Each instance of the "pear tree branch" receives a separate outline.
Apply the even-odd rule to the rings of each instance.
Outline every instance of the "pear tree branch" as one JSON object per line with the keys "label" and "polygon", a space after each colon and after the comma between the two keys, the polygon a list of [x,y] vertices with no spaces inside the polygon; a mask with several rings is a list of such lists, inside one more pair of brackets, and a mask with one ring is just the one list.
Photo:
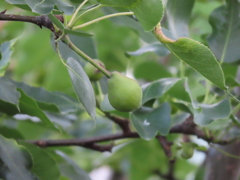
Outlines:
{"label": "pear tree branch", "polygon": [[[110,114],[106,113],[105,112],[105,116],[120,126],[123,132],[115,134],[104,136],[88,138],[78,139],[71,139],[49,140],[38,140],[26,141],[37,145],[41,147],[66,146],[79,146],[90,149],[102,152],[107,151],[111,151],[114,146],[111,141],[122,139],[133,138],[140,138],[137,132],[132,132],[130,128],[130,124],[128,119],[123,119],[119,117],[116,117]],[[175,126],[171,128],[170,133],[175,133],[189,135],[194,135],[210,143],[214,143],[218,144],[223,145],[229,144],[239,140],[239,137],[233,139],[221,140],[216,139],[212,136],[208,136],[203,132],[197,128],[197,126],[191,121],[187,120],[183,123]],[[40,28],[45,27],[52,31],[57,38],[59,36],[59,32],[56,32],[52,22],[48,17],[44,15],[38,16],[26,16],[20,15],[6,14],[6,10],[0,12],[0,21],[12,21],[27,22],[32,23],[40,27]],[[163,36],[159,25],[155,29],[155,35],[160,39],[164,41],[164,43],[168,43],[173,41],[164,37]],[[163,137],[157,136],[166,154],[170,156],[170,152],[167,151],[169,148],[165,141]],[[102,69],[106,76],[110,77],[111,73],[106,70]],[[57,18],[62,22],[64,21],[63,17],[60,14]],[[75,50],[71,43],[72,42],[65,42],[71,48]],[[110,141],[110,143],[106,145],[101,143]],[[80,55],[83,52],[79,52]],[[62,40],[64,43],[64,38]]]}

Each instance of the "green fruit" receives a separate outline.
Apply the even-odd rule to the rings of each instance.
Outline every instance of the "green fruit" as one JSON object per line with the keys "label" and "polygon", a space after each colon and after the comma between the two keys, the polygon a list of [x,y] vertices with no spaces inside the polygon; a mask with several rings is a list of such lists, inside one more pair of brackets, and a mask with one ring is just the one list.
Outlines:
{"label": "green fruit", "polygon": [[[92,64],[88,62],[88,64],[87,62],[84,68],[85,71],[91,81],[96,81],[100,80],[103,76],[103,74],[99,69],[95,68]],[[102,62],[98,60],[94,60],[96,63],[103,67],[105,67],[103,63],[104,62]]]}
{"label": "green fruit", "polygon": [[142,98],[142,90],[137,81],[136,81],[121,74],[117,72],[113,72],[112,75],[108,81],[108,96],[110,104],[117,110],[124,112],[128,112],[133,111],[137,109],[141,106]]}

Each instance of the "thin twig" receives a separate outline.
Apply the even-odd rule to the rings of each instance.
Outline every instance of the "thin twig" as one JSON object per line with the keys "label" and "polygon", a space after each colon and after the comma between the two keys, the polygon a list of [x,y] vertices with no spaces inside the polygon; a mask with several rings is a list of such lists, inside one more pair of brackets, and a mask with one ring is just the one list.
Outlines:
{"label": "thin twig", "polygon": [[164,151],[164,152],[169,159],[171,159],[172,156],[171,147],[173,143],[167,141],[166,137],[162,136],[157,136],[157,140],[158,139],[160,144],[162,147]]}
{"label": "thin twig", "polygon": [[[108,135],[97,137],[78,139],[73,139],[53,140],[37,140],[27,141],[27,142],[38,145],[38,146],[43,147],[63,146],[83,146],[81,147],[89,146],[89,144],[93,144],[103,142],[121,139],[132,138],[139,138],[139,136],[137,132],[130,132],[126,134],[124,133],[120,133]],[[207,136],[202,133],[200,133],[200,131],[192,129],[191,126],[189,127],[184,126],[187,124],[183,123],[182,125],[178,125],[171,128],[170,133],[175,133],[191,135],[195,135],[202,139],[207,141],[208,142],[213,142],[217,144],[223,145],[228,144],[232,142],[232,140],[222,140],[216,141],[215,139],[207,137]]]}
{"label": "thin twig", "polygon": [[[27,22],[35,24],[39,26],[40,28],[45,27],[49,29],[53,32],[55,31],[52,21],[48,18],[49,17],[45,15],[37,16],[29,16],[21,15],[5,14],[6,10],[0,13],[0,21],[14,21]],[[56,15],[57,18],[62,22],[64,21],[62,16],[60,15]]]}

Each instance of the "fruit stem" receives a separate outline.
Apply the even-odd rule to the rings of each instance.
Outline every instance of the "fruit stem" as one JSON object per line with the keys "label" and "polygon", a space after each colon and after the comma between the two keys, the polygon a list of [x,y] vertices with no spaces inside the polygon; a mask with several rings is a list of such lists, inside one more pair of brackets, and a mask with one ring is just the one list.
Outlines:
{"label": "fruit stem", "polygon": [[90,57],[78,48],[73,44],[68,36],[64,36],[66,37],[63,40],[64,44],[65,43],[73,50],[79,55],[89,62],[90,63],[95,67],[101,71],[105,76],[109,78],[111,77],[111,73],[108,71],[103,67],[97,63]]}
{"label": "fruit stem", "polygon": [[176,41],[174,40],[169,38],[164,35],[162,31],[161,24],[159,23],[155,26],[154,31],[154,33],[158,40],[162,43],[169,44],[169,43],[173,43]]}
{"label": "fruit stem", "polygon": [[132,15],[135,13],[131,12],[122,12],[120,13],[116,13],[104,16],[93,20],[86,23],[82,24],[78,26],[73,27],[72,29],[75,30],[85,27],[96,22],[100,22],[99,21],[113,17],[127,15]]}
{"label": "fruit stem", "polygon": [[84,5],[86,3],[87,3],[88,0],[84,0],[79,6],[74,13],[70,21],[67,26],[68,27],[71,29],[71,25],[72,26],[75,19],[77,15],[80,10]]}
{"label": "fruit stem", "polygon": [[103,96],[103,95],[100,83],[101,82],[97,81],[96,84],[99,96],[100,96],[100,102],[102,102],[104,97]]}

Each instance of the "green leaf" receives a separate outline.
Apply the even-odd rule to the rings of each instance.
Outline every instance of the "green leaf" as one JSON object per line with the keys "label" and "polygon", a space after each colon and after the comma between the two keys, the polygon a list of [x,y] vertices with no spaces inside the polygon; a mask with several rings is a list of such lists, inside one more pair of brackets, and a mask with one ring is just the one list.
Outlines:
{"label": "green leaf", "polygon": [[4,0],[7,2],[13,4],[26,4],[25,0]]}
{"label": "green leaf", "polygon": [[238,45],[240,41],[240,17],[239,19],[240,6],[239,2],[236,0],[226,0],[226,5],[220,7],[213,11],[209,19],[209,21],[211,25],[213,30],[211,35],[208,39],[208,42],[211,49],[217,58],[219,60],[222,62],[231,63],[235,62],[239,60],[240,60],[240,52],[238,46]]}
{"label": "green leaf", "polygon": [[97,116],[96,119],[97,124],[95,128],[91,128],[93,127],[93,121],[91,121],[91,118],[87,119],[83,121],[75,121],[75,122],[71,124],[67,130],[67,133],[72,136],[76,138],[88,137],[92,137],[103,136],[112,134],[112,127],[114,126],[114,122],[110,122],[108,118],[104,117]]}
{"label": "green leaf", "polygon": [[54,24],[62,31],[63,31],[65,27],[64,28],[64,24],[56,17],[51,13],[49,14],[48,15],[49,18],[53,23]]}
{"label": "green leaf", "polygon": [[60,0],[52,0],[54,3],[58,8],[60,10],[65,14],[67,15],[71,15],[74,11],[75,10],[74,6],[73,6],[69,4],[64,1]]}
{"label": "green leaf", "polygon": [[[150,43],[158,42],[156,38],[155,37],[152,32],[145,32],[142,27],[141,24],[132,18],[131,18],[128,16],[118,16],[110,19],[110,21],[111,21],[116,24],[121,26],[130,28],[131,29],[136,33],[137,33],[140,38],[145,42]],[[102,9],[105,14],[110,14],[117,13],[119,12],[115,9],[111,7],[103,7]]]}
{"label": "green leaf", "polygon": [[26,10],[30,10],[31,12],[31,8],[26,4],[25,0],[5,0],[5,1],[18,7]]}
{"label": "green leaf", "polygon": [[74,112],[76,112],[79,108],[77,105],[78,101],[72,98],[71,97],[59,92],[49,92],[44,89],[40,87],[33,87],[22,82],[17,82],[12,80],[11,82],[18,88],[22,90],[26,94],[32,98],[36,101],[37,101],[39,107],[44,110],[48,111],[59,112],[59,110],[64,114]]}
{"label": "green leaf", "polygon": [[169,55],[169,52],[162,44],[158,43],[151,43],[153,44],[149,44],[133,52],[127,52],[128,55],[135,56],[139,56],[145,53],[149,52],[153,52],[157,54],[159,56],[163,57],[167,55],[168,53]]}
{"label": "green leaf", "polygon": [[171,111],[171,107],[166,103],[163,104],[163,105],[153,110],[151,109],[141,109],[130,114],[130,117],[133,125],[142,139],[149,140],[156,136],[158,132],[162,135],[166,136],[169,132],[170,128],[170,122],[171,118],[170,115]]}
{"label": "green leaf", "polygon": [[105,95],[104,95],[103,99],[100,105],[100,107],[102,111],[111,111],[115,110],[111,105],[108,98],[108,94],[107,94]]}
{"label": "green leaf", "polygon": [[28,96],[21,90],[19,88],[19,92],[21,93],[20,101],[19,103],[20,111],[21,113],[28,114],[28,115],[38,117],[47,127],[51,127],[55,128],[55,126],[53,124],[44,113],[39,107],[36,102],[35,100]]}
{"label": "green leaf", "polygon": [[3,101],[0,99],[0,112],[10,115],[14,115],[18,113],[19,113],[19,109],[16,105]]}
{"label": "green leaf", "polygon": [[35,12],[41,14],[49,14],[52,10],[54,6],[54,3],[53,5],[52,0],[44,1],[46,0],[40,1],[42,0],[25,0],[26,4],[32,9],[32,12]]}
{"label": "green leaf", "polygon": [[165,78],[145,85],[143,87],[143,98],[142,102],[143,104],[152,99],[158,98],[162,96],[165,93],[176,83],[181,79],[178,78]]}
{"label": "green leaf", "polygon": [[61,157],[62,161],[63,162],[58,163],[62,174],[63,175],[66,177],[67,177],[72,180],[90,180],[90,178],[88,174],[84,171],[72,160],[65,154],[59,151],[57,151],[57,154]]}
{"label": "green leaf", "polygon": [[97,59],[97,55],[96,46],[94,42],[92,37],[72,35],[69,35],[70,39],[74,44],[76,46],[89,56],[94,59]]}
{"label": "green leaf", "polygon": [[[141,139],[135,139],[125,143],[118,146],[118,150],[113,152],[113,156],[109,156],[105,161],[106,161],[110,164],[112,168],[117,169],[122,169],[122,165],[120,164],[124,164],[123,167],[124,170],[126,166],[127,173],[128,171],[128,176],[129,180],[151,180],[149,179],[156,180],[160,180],[159,176],[154,176],[153,173],[153,169],[158,169],[159,167],[159,163],[160,161],[163,165],[169,161],[164,153],[162,148],[159,144],[158,140],[154,139],[150,141],[146,141]],[[168,167],[166,166],[161,166],[161,170],[166,171],[167,173]],[[178,175],[180,174],[178,173],[177,177],[180,178]],[[189,168],[188,171],[186,172],[189,172]],[[116,177],[115,180],[117,179]]]}
{"label": "green leaf", "polygon": [[229,125],[230,127],[233,122],[230,118],[225,118],[227,119],[219,119],[215,121],[213,121],[209,124],[203,127],[206,127],[208,130],[213,131],[225,131],[227,127],[228,129]]}
{"label": "green leaf", "polygon": [[188,78],[183,78],[185,79],[182,79],[175,84],[168,92],[169,95],[173,97],[178,99],[178,100],[186,102],[191,103],[193,108],[198,108],[198,107],[197,103],[193,100],[191,91],[190,90],[188,83]]}
{"label": "green leaf", "polygon": [[175,125],[183,123],[185,120],[186,122],[187,117],[188,119],[191,114],[189,113],[181,112],[183,113],[177,114],[173,117],[172,116],[171,123],[171,127],[175,126]]}
{"label": "green leaf", "polygon": [[152,81],[160,79],[160,78],[171,77],[171,73],[168,71],[167,67],[163,66],[160,62],[155,60],[156,61],[149,61],[147,58],[147,60],[140,63],[140,62],[136,65],[135,66],[133,70],[134,70],[134,77],[136,77],[138,79],[143,79],[148,81]]}
{"label": "green leaf", "polygon": [[[82,36],[69,34],[70,40],[75,44],[73,45],[77,46],[79,50],[80,49],[86,54],[92,58],[95,59],[97,59],[97,53],[95,44],[92,37],[86,36]],[[83,58],[78,55],[71,49],[65,44],[61,42],[59,44],[59,49],[61,54],[63,58],[64,59],[66,60],[71,57],[72,58],[78,60],[83,66],[85,61],[86,62]]]}
{"label": "green leaf", "polygon": [[13,41],[5,42],[2,44],[1,43],[0,50],[0,76],[3,76],[10,63],[12,52],[12,47],[16,41],[17,40],[11,40]]}
{"label": "green leaf", "polygon": [[46,152],[41,148],[35,145],[24,142],[20,142],[19,144],[23,145],[28,151],[31,155],[33,159],[33,165],[31,169],[31,170],[39,179],[44,180],[58,180],[60,176],[60,172],[58,168],[58,166],[54,159]]}
{"label": "green leaf", "polygon": [[188,37],[188,24],[193,6],[195,1],[191,0],[180,0],[182,1],[176,0],[171,0],[167,2],[166,12],[167,16],[167,21],[169,29],[171,32],[174,38],[187,37]]}
{"label": "green leaf", "polygon": [[215,104],[210,105],[206,104],[203,104],[199,105],[201,108],[201,110],[196,110],[194,113],[194,121],[197,125],[204,126],[210,124],[210,123],[219,119],[224,119],[228,117],[229,117],[231,110],[231,105],[229,100],[227,99],[225,99]]}
{"label": "green leaf", "polygon": [[94,92],[93,88],[89,79],[85,72],[81,66],[79,62],[78,62],[72,58],[69,58],[67,61],[68,66],[72,69],[70,69],[68,68],[69,73],[71,78],[73,87],[77,96],[79,100],[83,105],[87,111],[90,116],[95,119],[96,115],[95,108],[96,104]]}
{"label": "green leaf", "polygon": [[16,87],[5,77],[1,77],[0,80],[0,99],[4,101],[15,105],[18,106],[20,94],[16,89]]}
{"label": "green leaf", "polygon": [[202,75],[207,79],[216,85],[220,88],[226,90],[227,88],[225,85],[225,79],[221,66],[212,53],[209,49],[209,48],[198,42],[188,38],[179,38],[178,40],[172,43],[166,44],[167,48],[177,57],[181,60],[183,61],[191,67],[196,71]]}
{"label": "green leaf", "polygon": [[[73,13],[74,9],[74,7],[68,4],[67,3],[60,0],[25,0],[26,4],[33,10],[31,11],[41,14],[47,14],[51,13],[51,12],[54,8],[54,6],[57,6],[59,10],[63,12],[68,15],[71,15]],[[15,1],[11,0],[9,0],[14,4],[21,4],[17,2]],[[22,4],[24,3],[20,3]]]}
{"label": "green leaf", "polygon": [[161,21],[163,14],[163,8],[162,1],[160,0],[147,0],[149,1],[143,0],[123,0],[119,1],[113,0],[98,0],[101,4],[110,6],[127,8],[128,10],[132,11],[142,25],[145,31],[150,31]]}
{"label": "green leaf", "polygon": [[20,139],[24,139],[23,135],[17,130],[16,129],[4,126],[0,126],[0,134],[4,136],[5,138]]}
{"label": "green leaf", "polygon": [[235,77],[231,76],[227,76],[226,79],[226,85],[230,87],[239,87],[240,86],[240,82],[238,82],[238,81]]}
{"label": "green leaf", "polygon": [[36,180],[36,178],[32,173],[30,170],[32,165],[32,160],[30,155],[25,148],[17,144],[16,141],[5,138],[4,137],[0,135],[0,161],[1,159],[0,168],[0,177],[1,179],[12,180],[22,179],[23,180]]}

